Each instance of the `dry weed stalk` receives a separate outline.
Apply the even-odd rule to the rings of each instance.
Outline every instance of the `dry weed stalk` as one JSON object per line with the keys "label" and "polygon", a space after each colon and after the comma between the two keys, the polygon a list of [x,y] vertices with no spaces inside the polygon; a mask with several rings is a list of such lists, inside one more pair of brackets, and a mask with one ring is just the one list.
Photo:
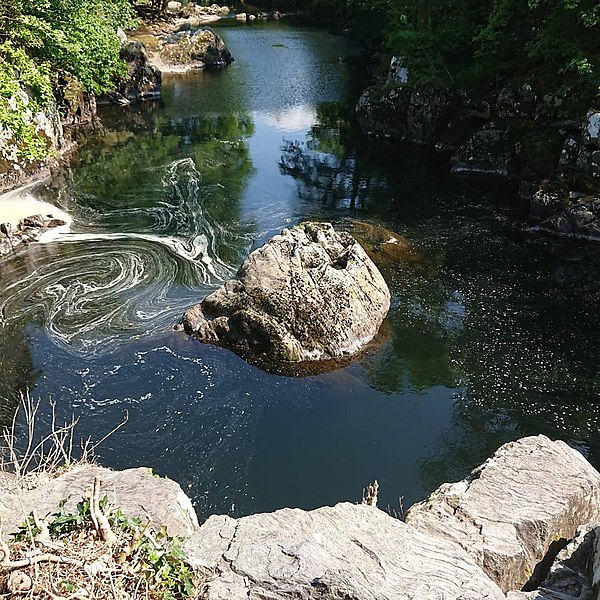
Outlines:
{"label": "dry weed stalk", "polygon": [[363,489],[362,504],[375,507],[377,506],[379,485],[377,480],[374,480],[374,482],[367,485],[367,487]]}
{"label": "dry weed stalk", "polygon": [[55,474],[60,468],[77,463],[81,464],[93,461],[95,449],[128,421],[128,414],[126,410],[124,419],[114,428],[94,444],[89,437],[80,441],[80,449],[75,457],[74,433],[79,419],[73,416],[62,424],[57,422],[56,402],[50,398],[49,403],[51,414],[50,432],[43,435],[39,434],[37,425],[41,399],[34,401],[27,392],[15,412],[10,426],[3,429],[1,437],[2,451],[0,455],[0,471],[14,473],[18,483],[22,484],[36,474]]}
{"label": "dry weed stalk", "polygon": [[[187,564],[176,539],[168,536],[165,529],[154,535],[139,519],[125,516],[117,509],[110,513],[106,498],[101,499],[101,480],[96,476],[89,499],[78,504],[78,514],[63,514],[63,502],[58,513],[41,520],[35,508],[9,544],[0,536],[0,598],[31,598],[47,600],[170,599],[177,600],[185,598],[192,594],[194,576]],[[79,455],[74,457],[74,431],[79,419],[58,424],[55,402],[50,401],[51,417],[50,432],[45,435],[40,434],[36,425],[41,404],[26,395],[9,426],[1,433],[0,471],[15,474],[17,486],[23,488],[36,483],[31,479],[41,474],[56,474],[62,467],[92,461],[96,447],[125,424],[129,415],[97,443],[82,439]],[[71,524],[64,530],[65,518]]]}

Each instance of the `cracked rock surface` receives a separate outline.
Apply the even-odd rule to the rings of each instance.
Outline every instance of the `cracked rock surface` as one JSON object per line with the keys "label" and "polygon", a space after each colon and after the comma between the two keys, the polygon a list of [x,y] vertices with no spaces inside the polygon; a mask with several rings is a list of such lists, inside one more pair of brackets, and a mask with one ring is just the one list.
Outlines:
{"label": "cracked rock surface", "polygon": [[581,524],[600,521],[600,475],[581,454],[561,441],[552,441],[542,435],[527,437],[503,446],[468,477],[454,484],[443,484],[423,502],[413,506],[406,515],[406,522],[421,531],[461,545],[473,559],[504,591],[521,589],[531,578],[537,565],[545,556],[553,542],[572,539]]}
{"label": "cracked rock surface", "polygon": [[182,320],[185,331],[201,340],[236,349],[259,351],[272,359],[292,362],[322,360],[351,355],[362,349],[377,333],[389,309],[390,293],[382,275],[363,249],[349,233],[335,231],[330,224],[308,222],[282,231],[249,255],[240,268],[235,279],[229,281],[185,313]]}
{"label": "cracked rock surface", "polygon": [[369,600],[396,600],[412,598],[480,599],[503,600],[505,595],[484,573],[457,544],[418,531],[375,507],[342,503],[310,511],[284,509],[268,514],[253,515],[235,520],[225,516],[211,516],[190,541],[187,549],[195,565],[212,574],[203,588],[203,598],[207,600],[267,599],[271,600],[333,598]]}
{"label": "cracked rock surface", "polygon": [[468,477],[455,484],[444,484],[425,501],[412,507],[403,522],[372,506],[344,503],[309,511],[288,508],[234,519],[225,515],[212,515],[199,527],[191,502],[176,482],[154,476],[145,468],[115,471],[88,464],[74,466],[52,477],[42,473],[19,484],[16,476],[0,471],[0,528],[5,539],[35,506],[41,517],[55,512],[61,499],[68,498],[67,509],[71,510],[97,476],[103,480],[102,492],[127,515],[151,519],[153,527],[166,526],[171,535],[183,535],[189,564],[198,570],[201,582],[196,597],[205,600],[501,600],[593,600],[600,597],[600,475],[581,454],[560,441],[554,442],[541,435],[506,444]]}

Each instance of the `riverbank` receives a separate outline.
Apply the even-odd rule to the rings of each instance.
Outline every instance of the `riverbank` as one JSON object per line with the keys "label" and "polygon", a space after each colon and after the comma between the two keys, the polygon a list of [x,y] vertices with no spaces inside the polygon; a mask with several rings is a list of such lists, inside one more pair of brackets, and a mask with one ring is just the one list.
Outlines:
{"label": "riverbank", "polygon": [[[268,596],[274,598],[352,597],[357,600],[376,600],[401,598],[475,600],[484,597],[496,600],[559,597],[563,600],[578,600],[591,597],[597,574],[586,566],[598,563],[600,530],[595,524],[600,517],[600,476],[575,449],[538,435],[504,445],[462,481],[441,486],[423,502],[411,507],[402,521],[370,505],[343,503],[308,511],[285,508],[269,514],[257,514],[236,519],[223,515],[212,515],[200,527],[191,504],[177,483],[153,476],[149,470],[141,468],[117,472],[91,465],[76,465],[56,477],[38,476],[36,483],[23,490],[12,476],[4,472],[0,511],[5,532],[15,530],[34,508],[39,516],[51,513],[64,498],[70,498],[61,510],[68,515],[93,482],[101,480],[110,502],[101,509],[111,515],[111,504],[129,518],[137,516],[148,522],[145,531],[158,532],[164,526],[170,535],[184,536],[185,560],[196,574],[196,589],[181,595],[226,600]],[[34,568],[25,561],[18,568],[36,584]],[[103,581],[101,568],[90,577],[97,582]],[[0,576],[6,578],[8,568],[0,563]],[[32,548],[42,541],[34,533]]]}
{"label": "riverbank", "polygon": [[356,106],[357,115],[363,131],[368,135],[382,139],[384,144],[397,143],[430,147],[448,156],[448,169],[455,179],[466,182],[475,180],[513,184],[515,200],[520,202],[527,214],[531,232],[600,242],[600,112],[594,103],[584,114],[564,113],[560,96],[542,93],[536,86],[535,78],[523,76],[505,82],[501,89],[486,92],[444,86],[440,84],[416,85],[409,84],[409,73],[401,58],[393,56],[385,84],[370,88],[363,93]]}

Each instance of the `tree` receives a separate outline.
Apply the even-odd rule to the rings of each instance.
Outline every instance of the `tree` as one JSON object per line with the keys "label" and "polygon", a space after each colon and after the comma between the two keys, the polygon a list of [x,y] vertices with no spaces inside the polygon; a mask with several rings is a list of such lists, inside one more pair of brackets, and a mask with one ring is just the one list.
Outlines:
{"label": "tree", "polygon": [[47,142],[36,132],[31,117],[47,106],[54,98],[53,91],[62,76],[78,79],[84,91],[98,94],[113,89],[115,76],[126,72],[126,65],[119,59],[120,42],[116,32],[118,27],[130,27],[134,22],[134,12],[127,0],[4,0],[0,8],[0,125],[3,139],[11,139],[16,143],[17,155],[34,160],[43,159],[48,152]]}

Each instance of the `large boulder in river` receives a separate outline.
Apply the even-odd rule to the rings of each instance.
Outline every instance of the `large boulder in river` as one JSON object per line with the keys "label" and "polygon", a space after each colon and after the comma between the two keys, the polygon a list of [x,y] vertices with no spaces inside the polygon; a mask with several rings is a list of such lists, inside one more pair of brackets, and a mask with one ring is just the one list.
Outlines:
{"label": "large boulder in river", "polygon": [[277,361],[315,361],[350,355],[362,349],[377,333],[390,305],[390,294],[384,279],[364,250],[349,233],[335,231],[331,224],[307,222],[283,231],[249,255],[234,278],[185,313],[182,321],[186,331],[201,340],[243,350],[254,349]]}
{"label": "large boulder in river", "polygon": [[167,70],[172,66],[184,67],[188,69],[205,69],[216,70],[224,68],[234,60],[221,37],[208,28],[195,30],[189,29],[176,32],[168,36],[164,39],[159,53],[160,59],[166,66]]}

